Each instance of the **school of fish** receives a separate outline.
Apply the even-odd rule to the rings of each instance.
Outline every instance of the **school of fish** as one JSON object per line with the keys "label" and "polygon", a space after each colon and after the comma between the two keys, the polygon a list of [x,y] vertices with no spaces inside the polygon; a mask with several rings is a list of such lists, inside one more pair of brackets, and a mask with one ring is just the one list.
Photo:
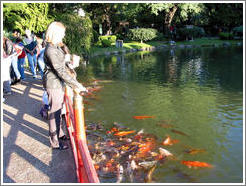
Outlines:
{"label": "school of fish", "polygon": [[[198,161],[184,160],[180,159],[165,147],[169,148],[182,141],[173,138],[169,135],[156,137],[154,134],[145,133],[143,129],[139,131],[132,130],[114,121],[110,129],[106,129],[102,123],[90,123],[86,125],[86,130],[88,147],[93,161],[94,166],[100,179],[110,179],[110,182],[123,183],[148,183],[155,182],[154,176],[153,176],[157,167],[162,165],[167,161],[179,161],[180,163],[188,168],[213,168],[214,166],[206,162]],[[168,123],[170,122],[165,120],[158,123],[159,126],[165,128],[173,128],[169,131],[186,137],[190,136],[181,131],[174,129],[174,125]],[[85,98],[92,99],[98,99],[96,95],[92,92],[97,92],[101,90],[102,86],[94,86],[89,89],[89,94],[84,95]],[[206,152],[206,149],[196,149],[190,147],[183,152],[192,155]],[[174,168],[173,172],[178,170],[177,176],[181,176],[188,180],[195,180],[190,176],[180,170]],[[137,120],[153,119],[156,116],[142,115],[133,116],[131,117]],[[84,100],[84,105],[92,105],[88,100]]]}

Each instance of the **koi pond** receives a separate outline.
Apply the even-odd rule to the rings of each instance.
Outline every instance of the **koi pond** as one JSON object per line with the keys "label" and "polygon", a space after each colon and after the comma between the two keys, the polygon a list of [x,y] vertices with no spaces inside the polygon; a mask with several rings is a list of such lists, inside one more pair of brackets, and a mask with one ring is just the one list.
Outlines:
{"label": "koi pond", "polygon": [[[88,136],[89,146],[101,182],[123,182],[184,183],[241,183],[243,179],[243,47],[236,46],[234,47],[215,47],[172,49],[163,49],[150,52],[145,51],[107,56],[100,56],[92,58],[86,68],[87,75],[92,75],[97,79],[96,84],[102,87],[99,92],[95,90],[93,99],[85,96],[85,116],[89,134]],[[108,157],[105,149],[114,152],[118,155]],[[147,140],[153,141],[151,148],[146,148]],[[103,154],[101,158],[96,155]],[[98,126],[93,128],[93,124]],[[100,130],[100,126],[105,129]]]}

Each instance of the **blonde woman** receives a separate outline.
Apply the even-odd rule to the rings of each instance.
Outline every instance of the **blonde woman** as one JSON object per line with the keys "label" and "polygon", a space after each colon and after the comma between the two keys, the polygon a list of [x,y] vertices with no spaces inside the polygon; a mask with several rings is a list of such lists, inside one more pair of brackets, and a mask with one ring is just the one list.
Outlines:
{"label": "blonde woman", "polygon": [[46,34],[46,39],[45,37],[47,43],[46,48],[44,54],[44,61],[46,65],[43,79],[44,87],[48,94],[48,98],[50,107],[49,114],[49,136],[51,147],[57,149],[63,150],[69,147],[62,141],[68,138],[65,136],[61,126],[61,112],[62,106],[64,99],[64,83],[65,83],[77,92],[86,91],[88,90],[83,86],[74,78],[68,73],[65,66],[66,62],[70,62],[70,55],[65,53],[61,48],[63,39],[65,35],[65,26],[60,22],[52,22],[48,27]]}

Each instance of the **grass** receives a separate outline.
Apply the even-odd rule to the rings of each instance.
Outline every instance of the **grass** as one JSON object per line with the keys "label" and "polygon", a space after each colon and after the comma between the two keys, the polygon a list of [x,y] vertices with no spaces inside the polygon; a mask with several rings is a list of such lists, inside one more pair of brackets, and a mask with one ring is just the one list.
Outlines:
{"label": "grass", "polygon": [[[103,54],[107,52],[111,52],[116,51],[120,52],[124,50],[138,49],[151,47],[155,46],[168,45],[168,41],[150,41],[145,43],[141,43],[136,41],[131,41],[127,42],[124,42],[123,47],[124,48],[116,48],[114,42],[110,47],[104,48],[100,46],[92,46],[90,51],[91,55],[91,56]],[[224,42],[228,42],[233,45],[239,43],[237,42],[242,42],[242,40],[222,40],[214,38],[213,39],[205,38],[199,38],[192,41],[178,41],[177,40],[176,45],[195,45],[208,46],[216,44],[216,45],[220,45],[224,43]]]}
{"label": "grass", "polygon": [[235,44],[239,42],[240,41],[242,40],[223,40],[217,39],[201,38],[197,38],[199,39],[195,39],[194,41],[179,41],[175,43],[178,45],[182,45],[180,44],[187,45],[212,45],[216,44],[220,45],[226,42],[229,42],[231,44]]}

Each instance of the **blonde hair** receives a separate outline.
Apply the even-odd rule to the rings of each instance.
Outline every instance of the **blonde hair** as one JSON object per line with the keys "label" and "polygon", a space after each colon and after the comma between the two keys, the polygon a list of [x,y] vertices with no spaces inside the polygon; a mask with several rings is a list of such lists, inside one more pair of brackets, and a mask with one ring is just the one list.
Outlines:
{"label": "blonde hair", "polygon": [[48,27],[48,28],[46,32],[46,41],[51,43],[55,45],[60,44],[64,35],[63,35],[65,31],[65,26],[60,22],[52,22]]}

